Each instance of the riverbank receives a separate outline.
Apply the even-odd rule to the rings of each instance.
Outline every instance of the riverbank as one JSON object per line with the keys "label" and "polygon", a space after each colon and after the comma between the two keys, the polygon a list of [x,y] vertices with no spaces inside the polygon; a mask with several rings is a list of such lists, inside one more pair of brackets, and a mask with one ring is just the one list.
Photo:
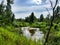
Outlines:
{"label": "riverbank", "polygon": [[[5,26],[2,26],[0,27],[0,43],[1,45],[42,45],[44,43],[44,40],[43,41],[39,41],[37,42],[35,40],[34,41],[32,39],[29,39],[24,36],[22,36],[20,32],[21,32],[20,26],[18,27],[19,29],[16,29],[17,27],[12,25],[5,25]],[[54,26],[52,28],[50,33],[49,40],[47,44],[52,44],[55,45],[55,44],[60,44],[60,24],[56,24],[54,23]],[[47,30],[48,31],[49,26],[46,26],[46,24],[45,23],[40,23],[38,24],[38,23],[36,24],[36,23],[33,24],[32,25],[34,25],[34,26],[31,27],[34,27],[34,28],[36,27],[39,26],[40,28],[39,29],[41,29],[41,31],[43,31],[44,35],[46,35]],[[39,25],[39,24],[41,24]],[[43,29],[45,29],[43,30]],[[35,24],[35,25],[34,24]],[[23,26],[23,25],[22,26]],[[31,25],[30,25],[31,26]],[[28,26],[27,26],[28,27]],[[45,32],[45,33],[44,32]],[[44,37],[45,38],[45,37]],[[57,41],[57,42],[56,42]],[[51,43],[52,42],[52,43]]]}
{"label": "riverbank", "polygon": [[0,45],[41,45],[40,42],[36,42],[31,40],[32,39],[28,39],[25,37],[20,35],[15,32],[14,31],[14,27],[8,26],[6,27],[8,28],[0,27]]}

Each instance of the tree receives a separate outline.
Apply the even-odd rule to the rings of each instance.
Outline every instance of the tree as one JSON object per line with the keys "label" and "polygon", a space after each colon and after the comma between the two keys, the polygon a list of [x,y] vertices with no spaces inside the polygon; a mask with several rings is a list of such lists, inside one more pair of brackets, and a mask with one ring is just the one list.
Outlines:
{"label": "tree", "polygon": [[46,38],[44,44],[45,45],[47,44],[50,32],[51,29],[53,25],[53,21],[55,17],[55,12],[54,12],[56,8],[58,1],[59,0],[54,1],[56,2],[53,8],[53,4],[51,0],[49,0],[53,11],[52,21],[51,19],[50,27],[47,33]]}
{"label": "tree", "polygon": [[19,22],[24,22],[25,20],[21,18],[17,19],[15,20]]}
{"label": "tree", "polygon": [[46,18],[48,21],[50,19],[50,15],[48,14]]}
{"label": "tree", "polygon": [[3,25],[10,23],[12,23],[14,19],[13,18],[15,17],[12,11],[11,10],[11,4],[13,4],[13,0],[5,0],[7,1],[7,5],[2,4],[4,3],[4,0],[3,0],[0,5],[0,23],[1,25],[5,24]]}
{"label": "tree", "polygon": [[15,18],[15,15],[13,13],[11,20],[13,22]]}
{"label": "tree", "polygon": [[59,23],[60,22],[59,18],[60,20],[60,7],[58,5],[55,11],[55,15],[54,22]]}
{"label": "tree", "polygon": [[34,15],[34,12],[32,12],[30,16],[25,18],[25,21],[31,23],[31,24],[37,21],[37,19]]}
{"label": "tree", "polygon": [[25,22],[29,22],[29,17],[25,17]]}
{"label": "tree", "polygon": [[35,17],[33,12],[32,12],[29,18],[30,18],[30,23],[34,23]]}
{"label": "tree", "polygon": [[43,14],[41,14],[39,20],[41,22],[43,22],[44,19]]}
{"label": "tree", "polygon": [[13,4],[13,0],[7,0],[6,11],[5,9],[6,14],[6,18],[5,16],[6,20],[7,23],[12,23],[12,17],[14,17],[14,15],[11,10],[11,4]]}
{"label": "tree", "polygon": [[45,19],[45,21],[49,23],[50,21],[50,14],[48,14]]}
{"label": "tree", "polygon": [[0,25],[2,25],[4,21],[4,13],[5,15],[4,11],[5,12],[4,8],[6,7],[3,5],[4,1],[2,1],[0,5]]}

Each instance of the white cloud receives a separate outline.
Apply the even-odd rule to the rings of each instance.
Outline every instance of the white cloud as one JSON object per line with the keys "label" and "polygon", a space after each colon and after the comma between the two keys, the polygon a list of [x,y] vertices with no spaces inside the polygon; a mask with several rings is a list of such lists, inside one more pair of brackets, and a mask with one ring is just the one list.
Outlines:
{"label": "white cloud", "polygon": [[6,0],[1,0],[0,0],[0,4],[2,1],[4,1],[5,6],[7,4]]}
{"label": "white cloud", "polygon": [[[56,1],[57,0],[51,0],[51,1],[53,5],[54,8]],[[49,1],[50,0],[48,0],[45,2],[51,5]],[[58,4],[60,1],[60,0],[58,0]],[[59,3],[59,5],[60,5],[60,4]]]}
{"label": "white cloud", "polygon": [[4,4],[8,5],[7,4],[7,2],[8,1],[4,0]]}
{"label": "white cloud", "polygon": [[[36,18],[40,17],[40,14],[44,14],[44,16],[45,18],[48,13],[47,11],[40,12],[36,12],[33,10],[45,10],[45,8],[49,8],[47,9],[51,8],[50,5],[51,4],[45,4],[47,5],[42,5],[38,6],[40,5],[36,6],[21,6],[13,5],[12,8],[13,13],[14,11],[15,17],[16,18],[25,18],[25,17],[30,15],[32,11],[33,12],[34,12],[36,17],[38,17]],[[27,11],[29,12],[21,13],[15,13],[20,11]],[[51,13],[51,10],[50,11]]]}
{"label": "white cloud", "polygon": [[[47,9],[51,8],[51,6],[48,0],[46,2],[47,4],[35,6],[17,6],[16,4],[17,0],[14,1],[15,4],[12,5],[12,10],[15,15],[15,18],[24,18],[30,15],[32,11],[33,12],[34,12],[36,17],[39,18],[40,16],[40,14],[44,14],[44,17],[46,17],[48,13],[47,11],[40,12],[36,12],[33,10],[45,10],[45,8],[49,8]],[[29,12],[21,13],[15,13],[20,11],[27,11]],[[4,0],[4,4],[8,3],[6,1],[6,0]],[[52,14],[52,12],[53,11],[49,10],[50,14]],[[55,2],[55,0],[50,0],[53,2]],[[29,2],[27,3],[33,3],[33,1]],[[0,0],[1,3],[2,0]],[[41,2],[40,1],[40,3],[41,3]],[[60,3],[59,4],[60,6]]]}
{"label": "white cloud", "polygon": [[43,9],[44,11],[45,8],[49,8],[47,9],[51,8],[49,4],[45,5],[37,6],[12,6],[12,10],[13,12],[24,11],[32,11],[33,12],[35,10],[39,10]]}
{"label": "white cloud", "polygon": [[[20,18],[24,18],[30,15],[32,13],[28,13],[24,14],[26,13],[18,14],[18,12],[15,16],[16,19]],[[41,13],[37,12],[39,13],[34,12],[35,15],[38,19],[42,13],[44,17],[46,17],[48,13],[47,11],[44,12],[39,12]],[[50,12],[51,14],[53,13],[51,12]]]}
{"label": "white cloud", "polygon": [[[18,18],[16,19],[20,18],[24,18],[30,15],[32,13],[30,12],[28,13],[17,13],[15,14],[15,18]],[[38,19],[42,13],[43,14],[45,18],[47,15],[48,14],[50,14],[46,11],[42,12],[34,12],[35,15]],[[52,11],[53,10],[49,11],[52,16]]]}
{"label": "white cloud", "polygon": [[0,4],[1,2],[3,0],[0,0]]}
{"label": "white cloud", "polygon": [[16,13],[15,16],[16,19],[20,18],[24,18],[23,19],[31,14],[29,13]]}
{"label": "white cloud", "polygon": [[58,4],[60,7],[60,0],[59,0],[59,4]]}
{"label": "white cloud", "polygon": [[37,4],[41,4],[42,2],[42,0],[33,0],[33,2]]}

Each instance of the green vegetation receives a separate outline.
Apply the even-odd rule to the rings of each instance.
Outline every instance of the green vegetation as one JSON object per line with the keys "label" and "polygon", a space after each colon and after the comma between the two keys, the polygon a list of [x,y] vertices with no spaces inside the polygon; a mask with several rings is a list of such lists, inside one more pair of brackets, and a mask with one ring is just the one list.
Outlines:
{"label": "green vegetation", "polygon": [[14,30],[15,29],[10,26],[9,27],[7,26],[9,28],[4,27],[0,27],[0,45],[38,45],[36,44],[41,45],[40,42],[32,41],[31,39],[27,39],[27,38],[14,32],[10,30]]}
{"label": "green vegetation", "polygon": [[[35,16],[33,11],[30,16],[25,18],[26,19],[15,19],[15,15],[13,13],[11,9],[11,4],[13,4],[13,1],[9,0],[5,0],[7,1],[7,5],[2,4],[5,2],[2,1],[0,5],[0,45],[43,45],[44,44],[44,40],[46,37],[46,35],[48,31],[50,26],[50,22],[51,22],[53,16],[49,16],[51,15],[49,13],[45,19],[42,13],[40,16],[40,18],[36,18],[36,16]],[[55,18],[54,18],[52,27],[50,33],[48,40],[47,45],[60,45],[60,6],[57,6],[57,7],[54,12],[55,16]],[[37,41],[33,40],[27,38],[22,35],[22,32],[21,27],[32,27],[39,28],[41,32],[42,30],[44,34],[44,36],[43,41],[40,41],[40,40],[36,42]],[[6,9],[5,10],[5,8],[6,8]]]}
{"label": "green vegetation", "polygon": [[[43,42],[39,41],[37,42],[30,39],[28,39],[22,35],[21,34],[20,32],[22,31],[19,29],[15,29],[17,28],[11,25],[9,27],[8,25],[4,27],[1,26],[0,29],[0,44],[3,45],[43,45],[41,43]],[[46,44],[50,45],[48,44],[55,45],[60,45],[60,24],[55,24],[54,22],[54,25],[51,30],[49,38],[49,42]],[[45,22],[40,22],[42,23],[36,22],[38,23],[34,23],[30,26],[33,27],[39,27],[41,31],[43,31],[46,35],[46,33],[48,30],[49,26],[48,25],[47,27]],[[23,25],[22,24],[22,26],[23,26]]]}

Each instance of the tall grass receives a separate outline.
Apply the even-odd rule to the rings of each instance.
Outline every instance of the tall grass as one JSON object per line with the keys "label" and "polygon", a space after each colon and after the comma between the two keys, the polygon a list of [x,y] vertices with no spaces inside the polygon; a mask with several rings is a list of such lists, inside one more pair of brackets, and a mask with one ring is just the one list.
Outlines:
{"label": "tall grass", "polygon": [[0,45],[41,45],[41,43],[39,42],[34,41],[30,39],[28,39],[25,37],[21,35],[19,35],[11,31],[12,30],[14,29],[10,27],[8,28],[0,27]]}

